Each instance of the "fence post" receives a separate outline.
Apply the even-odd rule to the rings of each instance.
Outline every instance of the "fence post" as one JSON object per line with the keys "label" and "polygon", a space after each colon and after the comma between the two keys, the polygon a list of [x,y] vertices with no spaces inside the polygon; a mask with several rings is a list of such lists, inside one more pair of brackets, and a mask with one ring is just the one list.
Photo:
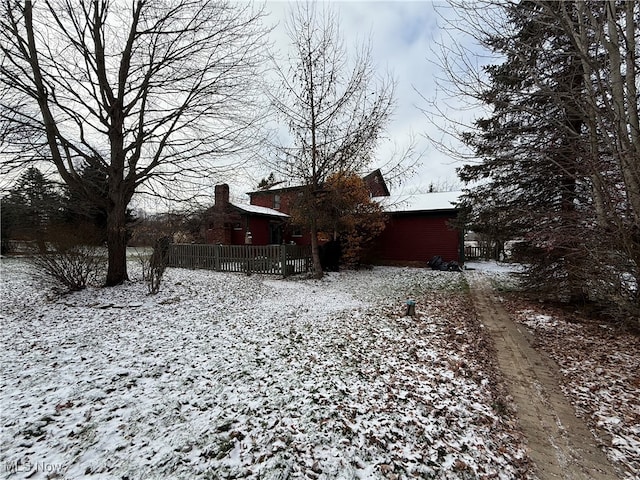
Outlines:
{"label": "fence post", "polygon": [[167,262],[170,267],[174,266],[175,262],[175,252],[174,245],[170,243],[169,248],[168,256],[168,260]]}
{"label": "fence post", "polygon": [[287,277],[287,245],[283,243],[280,247],[280,265],[282,277]]}
{"label": "fence post", "polygon": [[214,270],[216,271],[220,271],[220,247],[222,247],[218,244],[214,244]]}

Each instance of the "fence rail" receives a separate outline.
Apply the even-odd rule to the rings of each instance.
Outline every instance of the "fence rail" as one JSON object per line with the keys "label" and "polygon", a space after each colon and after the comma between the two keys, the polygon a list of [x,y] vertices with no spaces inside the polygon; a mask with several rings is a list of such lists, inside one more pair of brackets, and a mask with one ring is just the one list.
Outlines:
{"label": "fence rail", "polygon": [[195,269],[207,269],[224,272],[260,273],[286,276],[298,273],[309,272],[312,261],[310,247],[293,245],[271,245],[265,246],[243,245],[182,244],[170,244],[168,255],[168,266]]}

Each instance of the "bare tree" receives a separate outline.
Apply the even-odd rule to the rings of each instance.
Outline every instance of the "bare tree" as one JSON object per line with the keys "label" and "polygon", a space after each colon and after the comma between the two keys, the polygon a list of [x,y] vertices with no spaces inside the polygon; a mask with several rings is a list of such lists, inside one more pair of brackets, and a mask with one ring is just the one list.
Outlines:
{"label": "bare tree", "polygon": [[340,34],[338,17],[327,5],[301,2],[294,5],[286,26],[292,49],[287,62],[275,64],[281,87],[271,96],[272,103],[291,133],[289,140],[277,146],[278,153],[274,168],[280,176],[305,186],[305,191],[300,201],[304,206],[311,237],[315,272],[318,277],[322,276],[317,236],[319,212],[318,207],[324,183],[331,175],[338,173],[362,173],[371,163],[374,150],[388,124],[393,108],[394,82],[389,78],[377,80],[369,49],[364,45],[350,59]]}
{"label": "bare tree", "polygon": [[[572,39],[583,72],[584,98],[582,111],[588,139],[584,147],[591,181],[591,191],[599,233],[597,248],[590,248],[591,260],[596,266],[603,257],[612,265],[603,265],[595,277],[601,289],[609,294],[607,300],[611,303],[619,306],[626,316],[630,310],[636,317],[640,311],[640,295],[637,287],[640,282],[640,164],[640,111],[639,103],[640,35],[638,24],[640,9],[638,2],[608,2],[575,2],[575,7],[569,8],[563,4],[561,10],[555,10],[555,19]],[[542,3],[548,10],[549,5]]]}
{"label": "bare tree", "polygon": [[[4,172],[40,161],[51,162],[69,188],[86,196],[88,200],[108,211],[108,260],[107,285],[116,285],[127,278],[125,216],[127,207],[136,191],[167,195],[182,193],[191,183],[220,169],[221,158],[237,155],[254,142],[260,108],[255,108],[261,97],[255,81],[260,77],[266,33],[261,24],[262,12],[233,2],[179,0],[175,2],[99,0],[78,3],[71,0],[44,0],[38,3],[3,0],[0,17],[0,133]],[[88,166],[107,175],[108,196],[91,194],[102,189],[91,188],[80,174]]]}

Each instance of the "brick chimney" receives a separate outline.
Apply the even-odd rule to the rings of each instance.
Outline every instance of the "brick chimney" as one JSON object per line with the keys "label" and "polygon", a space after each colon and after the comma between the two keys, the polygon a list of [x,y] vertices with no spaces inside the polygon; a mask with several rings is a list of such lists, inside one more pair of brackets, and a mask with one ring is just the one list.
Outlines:
{"label": "brick chimney", "polygon": [[220,184],[215,186],[215,207],[220,209],[224,208],[228,205],[229,201],[229,184]]}

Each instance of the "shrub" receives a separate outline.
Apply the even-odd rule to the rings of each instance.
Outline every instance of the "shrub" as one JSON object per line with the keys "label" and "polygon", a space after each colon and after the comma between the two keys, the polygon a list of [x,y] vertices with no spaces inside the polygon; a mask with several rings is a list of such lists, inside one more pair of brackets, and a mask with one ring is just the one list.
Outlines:
{"label": "shrub", "polygon": [[155,294],[159,292],[160,287],[163,275],[168,263],[168,258],[170,241],[170,237],[163,237],[155,242],[154,249],[149,262],[149,267],[147,271],[147,283],[149,294]]}
{"label": "shrub", "polygon": [[134,252],[133,257],[139,265],[141,269],[142,280],[146,282],[149,280],[150,276],[151,255],[145,247],[139,248],[135,247],[133,250]]}
{"label": "shrub", "polygon": [[36,275],[48,282],[52,281],[70,291],[78,291],[84,289],[87,285],[97,282],[100,277],[104,275],[106,264],[106,257],[104,249],[96,246],[78,245],[48,245],[45,251],[35,254],[32,261],[36,269]]}

